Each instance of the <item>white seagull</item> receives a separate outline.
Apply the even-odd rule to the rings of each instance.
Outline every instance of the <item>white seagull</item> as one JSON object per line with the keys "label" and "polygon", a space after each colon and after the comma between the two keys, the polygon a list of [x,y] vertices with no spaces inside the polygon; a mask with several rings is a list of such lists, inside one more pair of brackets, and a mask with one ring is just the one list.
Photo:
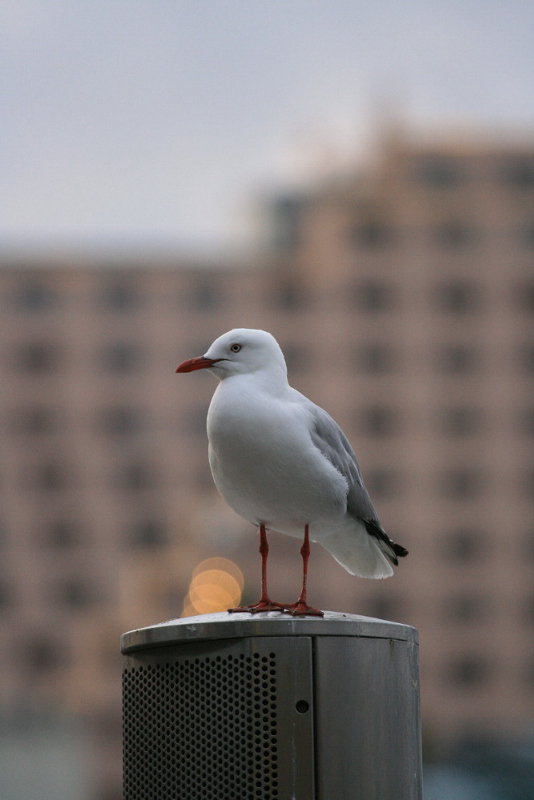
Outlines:
{"label": "white seagull", "polygon": [[[232,509],[259,528],[262,565],[261,598],[256,604],[228,610],[255,612],[278,610],[296,615],[322,615],[321,611],[308,605],[306,589],[310,539],[321,544],[351,574],[369,578],[391,577],[399,556],[407,556],[407,550],[390,539],[383,529],[363,481],[356,457],[350,444],[338,425],[325,411],[289,385],[284,355],[275,338],[266,331],[240,328],[229,331],[215,340],[205,355],[187,360],[176,369],[179,374],[207,368],[220,382],[212,398],[207,417],[210,467],[216,487]],[[303,562],[302,590],[296,604],[282,604],[271,601],[267,589],[267,529],[305,539],[301,551]]]}

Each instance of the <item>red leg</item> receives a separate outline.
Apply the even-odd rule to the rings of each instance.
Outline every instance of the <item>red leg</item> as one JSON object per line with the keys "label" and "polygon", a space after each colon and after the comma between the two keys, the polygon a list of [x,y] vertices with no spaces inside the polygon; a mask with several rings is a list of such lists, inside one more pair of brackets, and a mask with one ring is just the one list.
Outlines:
{"label": "red leg", "polygon": [[286,611],[286,605],[274,602],[270,600],[267,589],[267,561],[269,549],[266,531],[264,524],[260,524],[260,543],[259,550],[261,557],[262,564],[261,583],[261,596],[259,601],[255,604],[228,609],[229,613],[241,612],[256,613],[266,611]]}
{"label": "red leg", "polygon": [[303,560],[303,576],[302,589],[299,597],[296,603],[287,606],[287,609],[295,616],[303,616],[307,615],[320,616],[324,616],[322,611],[312,607],[307,604],[307,580],[308,564],[310,552],[309,537],[309,526],[305,525],[304,541],[300,552]]}

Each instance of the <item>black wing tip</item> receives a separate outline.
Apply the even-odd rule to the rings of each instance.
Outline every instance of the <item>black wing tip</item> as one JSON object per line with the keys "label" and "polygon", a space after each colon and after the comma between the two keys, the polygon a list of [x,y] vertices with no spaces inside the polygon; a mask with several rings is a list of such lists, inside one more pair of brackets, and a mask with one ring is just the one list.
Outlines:
{"label": "black wing tip", "polygon": [[385,554],[392,564],[398,566],[398,557],[404,557],[408,555],[409,551],[401,545],[392,541],[376,520],[371,519],[363,521],[369,534],[380,540],[393,550],[393,553],[385,552]]}
{"label": "black wing tip", "polygon": [[394,566],[399,566],[398,557],[404,557],[408,555],[409,551],[401,545],[398,544],[390,540],[389,544],[392,548],[395,554],[385,553],[385,554],[389,560]]}
{"label": "black wing tip", "polygon": [[404,557],[408,555],[409,551],[401,545],[392,542],[394,550],[396,556],[400,557]]}

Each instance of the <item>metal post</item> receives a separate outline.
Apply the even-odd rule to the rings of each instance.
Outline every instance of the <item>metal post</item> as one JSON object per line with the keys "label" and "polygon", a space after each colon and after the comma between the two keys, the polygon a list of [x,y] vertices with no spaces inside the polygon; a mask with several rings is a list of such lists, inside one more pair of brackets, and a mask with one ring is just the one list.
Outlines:
{"label": "metal post", "polygon": [[417,631],[410,626],[348,614],[325,612],[324,618],[294,618],[276,613],[255,615],[222,613],[176,620],[127,633],[121,638],[124,658],[124,799],[131,800],[306,800],[422,800]]}

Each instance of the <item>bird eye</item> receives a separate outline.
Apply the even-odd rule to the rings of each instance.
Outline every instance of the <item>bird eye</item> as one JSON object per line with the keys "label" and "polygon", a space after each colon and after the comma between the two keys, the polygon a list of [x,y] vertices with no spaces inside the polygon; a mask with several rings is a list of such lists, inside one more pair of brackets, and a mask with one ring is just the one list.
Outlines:
{"label": "bird eye", "polygon": [[230,350],[235,353],[237,353],[242,349],[242,345],[237,343],[235,343],[230,346]]}

